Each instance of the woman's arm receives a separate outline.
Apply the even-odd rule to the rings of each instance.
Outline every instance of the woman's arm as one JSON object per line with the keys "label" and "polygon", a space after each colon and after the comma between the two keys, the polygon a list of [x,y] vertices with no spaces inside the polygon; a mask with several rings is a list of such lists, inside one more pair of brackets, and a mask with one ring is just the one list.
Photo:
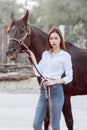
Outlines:
{"label": "woman's arm", "polygon": [[65,77],[61,78],[66,82],[63,84],[67,84],[70,83],[73,79],[73,74],[72,63],[71,56],[69,54],[65,56],[65,60],[64,60],[63,64],[65,75]]}
{"label": "woman's arm", "polygon": [[43,85],[47,86],[59,84],[64,84],[65,83],[64,79],[60,79],[60,80],[55,79],[53,80],[54,79],[49,79],[47,78],[43,83]]}
{"label": "woman's arm", "polygon": [[[29,55],[28,56],[30,60],[30,56],[32,60],[34,65],[33,64],[33,69],[35,73],[35,74],[38,78],[39,76],[43,75],[44,76],[42,71],[44,71],[42,69],[44,65],[44,59],[46,59],[44,56],[46,55],[44,51],[42,54],[41,59],[38,64],[36,58],[34,54],[31,50],[28,50]],[[40,75],[40,74],[41,74],[42,75]]]}

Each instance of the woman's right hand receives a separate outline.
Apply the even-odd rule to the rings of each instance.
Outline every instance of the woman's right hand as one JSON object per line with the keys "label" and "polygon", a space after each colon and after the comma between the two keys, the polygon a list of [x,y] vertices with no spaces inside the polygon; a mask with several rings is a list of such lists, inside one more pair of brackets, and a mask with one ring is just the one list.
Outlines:
{"label": "woman's right hand", "polygon": [[35,65],[37,64],[36,58],[33,52],[29,49],[28,49],[26,53],[28,56],[29,57],[32,59]]}
{"label": "woman's right hand", "polygon": [[32,56],[35,57],[33,53],[29,48],[26,53],[30,55],[31,58]]}

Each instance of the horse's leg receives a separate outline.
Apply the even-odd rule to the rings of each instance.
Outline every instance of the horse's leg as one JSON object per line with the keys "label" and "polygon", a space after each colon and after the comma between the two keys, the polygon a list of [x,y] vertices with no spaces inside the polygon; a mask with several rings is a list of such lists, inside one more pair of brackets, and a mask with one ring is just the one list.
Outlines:
{"label": "horse's leg", "polygon": [[63,113],[67,127],[68,127],[68,130],[73,130],[73,119],[71,105],[70,96],[66,95],[65,96],[65,97],[63,109],[63,111],[62,109]]}

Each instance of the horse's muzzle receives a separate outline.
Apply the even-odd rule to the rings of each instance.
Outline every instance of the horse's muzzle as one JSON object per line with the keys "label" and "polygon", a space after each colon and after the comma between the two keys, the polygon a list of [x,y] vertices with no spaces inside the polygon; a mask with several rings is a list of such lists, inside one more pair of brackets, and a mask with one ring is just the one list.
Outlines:
{"label": "horse's muzzle", "polygon": [[6,54],[9,58],[11,60],[15,61],[17,57],[13,52],[13,54],[9,54],[7,51]]}

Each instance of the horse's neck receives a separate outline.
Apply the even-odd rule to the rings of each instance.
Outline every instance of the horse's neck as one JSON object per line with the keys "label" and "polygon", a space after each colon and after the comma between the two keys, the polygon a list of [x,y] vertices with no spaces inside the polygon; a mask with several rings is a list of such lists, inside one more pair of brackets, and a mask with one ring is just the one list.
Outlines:
{"label": "horse's neck", "polygon": [[32,29],[34,37],[34,39],[32,35],[32,40],[33,41],[32,44],[32,48],[31,49],[35,55],[35,56],[37,60],[37,62],[39,62],[41,58],[42,54],[43,51],[46,50],[47,44],[47,34],[45,33],[41,30],[35,27],[32,28]]}
{"label": "horse's neck", "polygon": [[36,58],[37,62],[37,63],[41,60],[42,54],[40,51],[35,51],[37,52],[33,52]]}

